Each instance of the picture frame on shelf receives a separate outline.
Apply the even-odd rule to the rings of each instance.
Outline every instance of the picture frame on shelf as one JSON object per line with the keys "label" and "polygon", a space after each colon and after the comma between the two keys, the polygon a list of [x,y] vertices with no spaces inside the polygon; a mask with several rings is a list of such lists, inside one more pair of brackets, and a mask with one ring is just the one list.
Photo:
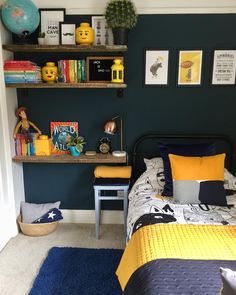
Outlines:
{"label": "picture frame on shelf", "polygon": [[177,85],[180,86],[200,86],[202,83],[202,66],[203,50],[179,50],[178,61],[178,74]]}
{"label": "picture frame on shelf", "polygon": [[211,84],[220,86],[221,85],[235,85],[236,79],[236,50],[234,49],[215,49],[213,55],[212,76]]}
{"label": "picture frame on shelf", "polygon": [[169,50],[167,49],[145,49],[144,52],[144,86],[168,86],[169,82],[168,71],[169,73]]}
{"label": "picture frame on shelf", "polygon": [[112,45],[114,44],[113,39],[113,34],[111,28],[109,28],[106,22],[105,16],[92,16],[92,27],[94,30],[94,45],[98,46],[101,45]]}
{"label": "picture frame on shelf", "polygon": [[76,25],[74,24],[62,22],[59,23],[60,33],[60,44],[65,45],[75,45],[76,43],[75,39],[75,35]]}
{"label": "picture frame on shelf", "polygon": [[87,82],[103,83],[107,83],[111,82],[111,67],[113,64],[115,59],[120,59],[123,65],[124,63],[124,58],[121,56],[91,56],[86,58],[86,64]]}
{"label": "picture frame on shelf", "polygon": [[41,32],[45,32],[45,45],[59,45],[60,43],[60,28],[59,24],[60,22],[64,22],[65,14],[65,9],[63,8],[41,8],[40,10],[39,8],[40,18],[40,30]]}

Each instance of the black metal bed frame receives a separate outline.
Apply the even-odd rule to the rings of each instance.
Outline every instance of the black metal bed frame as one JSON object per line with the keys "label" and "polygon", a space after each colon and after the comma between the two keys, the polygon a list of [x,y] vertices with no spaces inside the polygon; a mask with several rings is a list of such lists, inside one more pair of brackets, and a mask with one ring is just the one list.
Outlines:
{"label": "black metal bed frame", "polygon": [[[147,134],[138,138],[135,142],[133,147],[132,156],[132,162],[133,170],[132,183],[145,171],[145,165],[143,159],[146,158],[158,157],[160,154],[158,146],[158,143],[198,143],[215,142],[216,146],[216,152],[219,153],[226,152],[226,160],[225,165],[229,171],[234,172],[235,170],[235,161],[236,157],[235,146],[234,141],[230,137],[226,135],[216,134]],[[145,150],[145,144],[149,143],[148,150]],[[149,145],[155,145],[153,147]]]}

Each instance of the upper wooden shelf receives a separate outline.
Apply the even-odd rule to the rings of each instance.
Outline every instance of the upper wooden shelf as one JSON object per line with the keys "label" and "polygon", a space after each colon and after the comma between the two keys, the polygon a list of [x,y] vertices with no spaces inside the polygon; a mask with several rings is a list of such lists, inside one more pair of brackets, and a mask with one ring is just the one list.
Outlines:
{"label": "upper wooden shelf", "polygon": [[88,163],[124,163],[128,162],[126,156],[122,157],[116,157],[110,154],[99,154],[99,153],[93,156],[88,156],[82,153],[79,157],[75,157],[70,155],[61,155],[39,156],[15,156],[11,159],[15,162],[36,163],[79,163],[83,164]]}
{"label": "upper wooden shelf", "polygon": [[124,52],[128,49],[126,45],[108,45],[110,46],[104,45],[99,46],[69,45],[47,45],[27,44],[28,45],[22,44],[23,45],[15,44],[7,44],[2,46],[3,48],[4,49],[13,52],[66,52]]}
{"label": "upper wooden shelf", "polygon": [[126,84],[118,83],[94,83],[91,82],[87,83],[12,83],[6,84],[6,87],[11,88],[106,88],[117,89],[126,88],[127,86]]}

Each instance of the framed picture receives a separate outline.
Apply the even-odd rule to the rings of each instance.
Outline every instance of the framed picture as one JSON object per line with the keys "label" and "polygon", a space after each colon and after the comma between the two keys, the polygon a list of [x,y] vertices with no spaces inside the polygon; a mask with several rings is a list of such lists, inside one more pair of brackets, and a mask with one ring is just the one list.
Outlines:
{"label": "framed picture", "polygon": [[60,44],[67,45],[74,45],[75,43],[75,34],[76,26],[75,24],[71,24],[62,22],[59,23],[60,29]]}
{"label": "framed picture", "polygon": [[107,82],[111,81],[111,67],[114,63],[114,59],[120,59],[123,65],[123,57],[121,56],[95,56],[93,57],[87,57],[87,68],[86,66],[87,72],[87,82],[95,82],[99,83]]}
{"label": "framed picture", "polygon": [[92,16],[92,27],[94,30],[94,45],[113,45],[113,35],[112,31],[107,25],[105,18],[105,16]]}
{"label": "framed picture", "polygon": [[178,80],[177,84],[180,85],[201,85],[202,75],[202,61],[203,51],[201,50],[181,50],[179,51],[178,70]]}
{"label": "framed picture", "polygon": [[213,64],[212,77],[212,85],[235,85],[236,73],[236,50],[214,50]]}
{"label": "framed picture", "polygon": [[39,9],[40,17],[40,28],[41,32],[45,32],[45,44],[48,45],[59,45],[59,22],[64,22],[65,10],[66,9],[50,9],[44,8],[46,9]]}
{"label": "framed picture", "polygon": [[168,81],[169,59],[169,50],[153,49],[145,49],[144,52],[145,72],[144,85],[147,86],[155,86],[168,85]]}

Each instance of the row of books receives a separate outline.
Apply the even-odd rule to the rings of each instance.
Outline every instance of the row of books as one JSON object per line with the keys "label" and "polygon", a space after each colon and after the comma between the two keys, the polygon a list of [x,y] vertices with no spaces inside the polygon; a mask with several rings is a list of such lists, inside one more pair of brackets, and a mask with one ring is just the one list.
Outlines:
{"label": "row of books", "polygon": [[40,67],[36,64],[28,60],[24,61],[12,60],[8,60],[4,62],[4,73],[5,83],[40,83],[42,82],[41,71],[41,67]]}
{"label": "row of books", "polygon": [[31,137],[29,143],[26,139],[26,136],[23,134],[18,133],[16,134],[15,143],[15,152],[17,156],[34,156],[35,154],[35,143],[36,135],[35,133],[31,133],[27,136]]}
{"label": "row of books", "polygon": [[85,59],[80,59],[82,60],[59,60],[58,63],[58,82],[65,83],[81,83],[86,82],[86,63]]}

